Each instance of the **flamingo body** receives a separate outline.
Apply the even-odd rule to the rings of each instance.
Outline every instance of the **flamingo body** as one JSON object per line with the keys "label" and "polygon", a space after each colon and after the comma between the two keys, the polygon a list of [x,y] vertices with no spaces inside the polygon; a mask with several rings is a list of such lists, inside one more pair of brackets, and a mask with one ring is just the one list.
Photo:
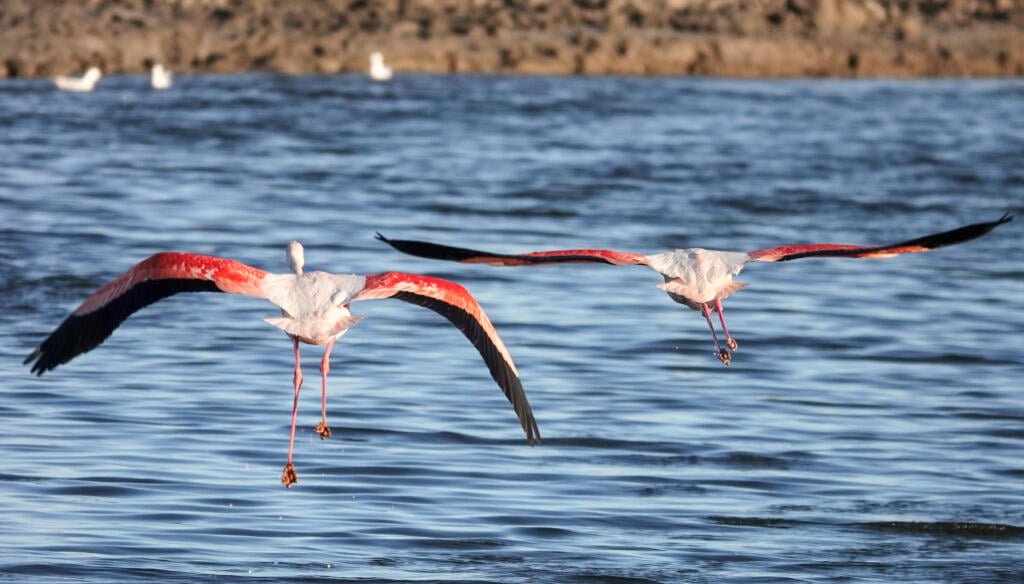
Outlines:
{"label": "flamingo body", "polygon": [[338,338],[360,319],[352,316],[348,306],[356,294],[365,287],[365,277],[353,275],[337,275],[324,272],[311,272],[297,275],[281,274],[267,275],[261,285],[267,299],[281,308],[285,315],[278,318],[268,318],[264,320],[308,344],[321,345]]}
{"label": "flamingo body", "polygon": [[702,304],[724,299],[747,284],[733,281],[732,277],[738,274],[749,259],[746,253],[728,252],[691,248],[647,256],[646,265],[659,272],[666,281],[657,287],[665,290],[673,299],[699,311]]}
{"label": "flamingo body", "polygon": [[733,280],[749,262],[784,262],[796,259],[820,257],[855,258],[887,258],[909,253],[919,253],[965,242],[982,236],[1014,218],[1008,213],[995,221],[978,223],[893,244],[874,246],[843,244],[812,244],[788,245],[746,252],[736,252],[690,248],[649,255],[594,249],[558,250],[513,254],[502,254],[419,241],[388,239],[378,233],[377,237],[401,252],[416,256],[465,263],[482,263],[499,266],[519,266],[564,263],[600,263],[616,265],[645,265],[660,273],[665,281],[657,287],[666,291],[673,300],[701,312],[708,323],[718,358],[727,366],[731,361],[731,353],[720,346],[711,317],[711,311],[717,312],[729,350],[735,351],[739,345],[730,334],[725,321],[722,301],[748,284]]}
{"label": "flamingo body", "polygon": [[41,375],[97,347],[133,313],[163,298],[186,292],[225,292],[264,298],[282,310],[281,316],[264,319],[284,331],[294,340],[296,363],[292,426],[288,460],[281,480],[288,486],[297,481],[291,460],[295,429],[295,417],[302,377],[299,365],[299,343],[326,346],[321,364],[323,412],[317,431],[323,439],[331,435],[326,423],[326,385],[330,353],[335,341],[362,318],[351,315],[349,303],[362,300],[394,298],[422,306],[442,315],[461,331],[479,351],[495,380],[512,406],[531,445],[539,443],[540,433],[511,355],[482,308],[464,287],[446,280],[397,272],[368,275],[339,275],[318,271],[303,273],[303,250],[300,244],[293,242],[288,246],[288,259],[294,274],[270,273],[230,259],[179,252],[163,252],[151,256],[92,294],[59,325],[25,360],[32,372]]}

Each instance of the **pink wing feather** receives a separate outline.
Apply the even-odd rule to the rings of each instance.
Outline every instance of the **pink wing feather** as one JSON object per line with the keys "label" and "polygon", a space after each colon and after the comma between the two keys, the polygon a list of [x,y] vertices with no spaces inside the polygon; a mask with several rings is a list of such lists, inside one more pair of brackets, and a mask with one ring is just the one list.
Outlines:
{"label": "pink wing feather", "polygon": [[530,444],[540,443],[540,433],[514,363],[505,345],[488,317],[476,300],[465,288],[453,282],[443,279],[398,272],[387,272],[366,277],[365,288],[354,297],[353,301],[386,298],[395,298],[425,307],[442,315],[460,330],[479,351],[494,378],[511,404],[519,419]]}
{"label": "pink wing feather", "polygon": [[972,224],[948,231],[929,235],[898,243],[879,246],[872,246],[841,244],[824,244],[790,245],[753,251],[748,254],[752,261],[774,262],[813,257],[880,258],[892,257],[903,254],[927,252],[938,248],[965,242],[986,234],[999,226],[1012,220],[1013,216],[1007,213],[995,221]]}
{"label": "pink wing feather", "polygon": [[420,241],[388,239],[378,233],[377,238],[404,253],[420,257],[466,263],[483,263],[498,266],[516,266],[558,263],[604,263],[616,265],[647,265],[647,258],[641,254],[595,249],[580,249],[544,251],[521,254],[501,254],[465,248],[461,248]]}
{"label": "pink wing feather", "polygon": [[159,300],[178,293],[207,291],[235,293],[263,297],[260,283],[267,273],[230,259],[178,252],[162,252],[154,255],[138,264],[90,296],[24,360],[25,364],[32,363],[32,372],[40,375],[98,346],[123,322],[133,313]]}

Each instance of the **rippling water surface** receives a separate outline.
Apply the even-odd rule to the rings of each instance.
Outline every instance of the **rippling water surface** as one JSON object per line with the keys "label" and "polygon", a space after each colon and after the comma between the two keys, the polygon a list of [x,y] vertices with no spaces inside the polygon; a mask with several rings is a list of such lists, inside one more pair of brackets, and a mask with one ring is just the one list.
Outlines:
{"label": "rippling water surface", "polygon": [[[1020,211],[1024,192],[1024,87],[1020,81],[879,82],[520,78],[403,76],[384,86],[356,77],[244,76],[179,77],[173,90],[154,94],[140,76],[105,79],[93,95],[57,94],[46,80],[0,82],[0,345],[5,358],[0,368],[0,579],[19,581],[308,581],[610,582],[893,581],[1018,582],[1024,579],[1024,273],[1019,220],[967,245],[880,261],[816,260],[749,266],[742,277],[752,285],[729,301],[730,327],[742,346],[728,369],[714,359],[704,321],[654,288],[661,278],[644,268],[578,265],[507,269],[433,262],[397,254],[373,239],[374,231],[504,252],[591,246],[647,253],[692,246],[743,251],[798,242],[885,243]],[[181,295],[131,317],[102,347],[39,379],[19,361],[88,294],[154,251],[173,249],[228,256],[265,269],[286,271],[283,247],[292,238],[305,242],[308,268],[356,274],[399,269],[456,279],[471,289],[489,312],[520,367],[545,443],[532,449],[472,346],[437,314],[397,301],[358,303],[355,312],[368,317],[337,345],[331,384],[333,439],[317,440],[319,348],[305,347],[306,378],[296,450],[299,485],[288,491],[280,485],[291,403],[292,355],[288,338],[260,320],[277,310],[261,300],[231,295]]]}

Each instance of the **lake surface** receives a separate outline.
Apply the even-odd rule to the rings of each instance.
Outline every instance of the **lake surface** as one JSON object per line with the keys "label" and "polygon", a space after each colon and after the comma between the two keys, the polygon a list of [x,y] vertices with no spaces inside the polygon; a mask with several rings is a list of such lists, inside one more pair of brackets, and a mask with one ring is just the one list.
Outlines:
{"label": "lake surface", "polygon": [[[686,246],[745,251],[795,242],[888,243],[1022,211],[1024,188],[1024,81],[764,81],[400,76],[385,86],[354,76],[179,76],[172,91],[152,93],[143,77],[106,77],[93,95],[58,94],[45,79],[0,82],[0,346],[5,357],[0,368],[0,580],[81,582],[394,581],[499,582],[1021,582],[1024,574],[1024,278],[1021,218],[969,244],[886,260],[810,260],[748,266],[741,279],[752,284],[726,303],[730,329],[741,345],[730,368],[715,359],[704,320],[655,288],[662,278],[645,268],[581,265],[501,269],[404,257],[374,239],[374,232],[505,252],[582,247],[653,253]],[[333,439],[318,440],[320,348],[304,346],[305,373],[295,459],[300,482],[288,491],[278,482],[287,449],[293,360],[289,339],[260,320],[278,311],[259,299],[223,294],[179,295],[137,313],[96,350],[38,379],[20,361],[88,295],[144,257],[168,249],[226,256],[268,270],[287,272],[283,247],[294,238],[306,244],[307,269],[360,274],[399,270],[453,278],[468,287],[485,307],[516,359],[545,443],[532,449],[474,348],[435,313],[397,301],[357,303],[352,310],[365,318],[335,348],[329,400]]]}

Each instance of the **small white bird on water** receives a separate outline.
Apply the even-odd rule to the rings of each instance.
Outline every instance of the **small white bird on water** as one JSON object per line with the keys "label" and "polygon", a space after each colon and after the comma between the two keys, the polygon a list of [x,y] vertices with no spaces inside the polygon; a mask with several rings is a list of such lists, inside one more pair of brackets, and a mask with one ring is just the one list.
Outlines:
{"label": "small white bird on water", "polygon": [[102,76],[101,70],[97,67],[90,67],[82,77],[64,76],[57,76],[53,79],[57,88],[64,91],[79,92],[91,92]]}
{"label": "small white bird on water", "polygon": [[[230,259],[179,252],[158,253],[141,262],[90,296],[24,360],[32,364],[32,372],[41,375],[100,345],[130,315],[155,302],[175,294],[187,292],[224,292],[264,298],[281,309],[283,315],[264,320],[288,334],[294,345],[295,365],[293,383],[294,396],[288,454],[281,481],[288,488],[297,481],[292,459],[295,439],[297,408],[302,379],[299,349],[301,343],[325,346],[320,366],[322,385],[322,418],[315,430],[323,439],[332,435],[326,421],[326,393],[331,351],[336,341],[362,317],[351,316],[350,303],[362,300],[394,298],[430,309],[446,318],[468,338],[482,356],[493,378],[512,405],[530,444],[539,444],[540,434],[511,355],[480,305],[465,288],[448,280],[397,272],[388,272],[364,276],[331,274],[326,272],[303,272],[304,256],[302,245],[294,241],[286,248],[292,274],[273,274]],[[197,321],[197,329],[202,332],[202,323]]]}
{"label": "small white bird on water", "polygon": [[391,67],[385,64],[383,56],[381,52],[375,51],[370,56],[369,76],[375,81],[384,82],[389,81],[393,75]]}
{"label": "small white bird on water", "polygon": [[151,71],[151,85],[153,89],[162,90],[170,88],[172,85],[172,74],[164,68],[162,64],[157,63],[152,66]]}

